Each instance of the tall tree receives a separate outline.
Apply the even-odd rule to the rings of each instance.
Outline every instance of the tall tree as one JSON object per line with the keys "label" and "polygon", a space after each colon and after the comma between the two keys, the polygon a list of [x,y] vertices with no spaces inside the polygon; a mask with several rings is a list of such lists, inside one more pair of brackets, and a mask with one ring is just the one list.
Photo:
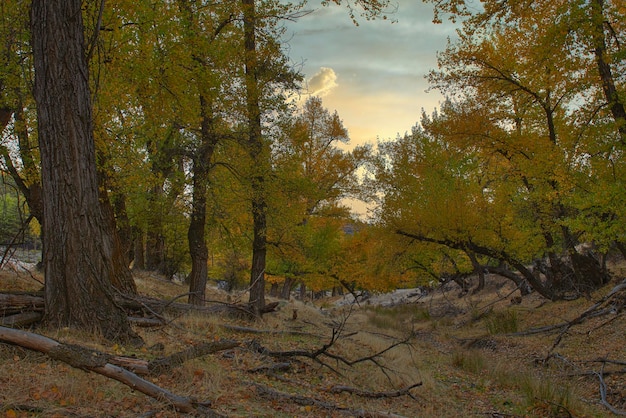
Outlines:
{"label": "tall tree", "polygon": [[356,172],[364,164],[369,153],[369,146],[356,146],[351,152],[339,148],[349,143],[349,136],[337,112],[331,113],[323,105],[321,97],[310,97],[295,116],[291,118],[273,145],[273,174],[271,184],[270,218],[271,222],[270,235],[271,246],[269,250],[273,273],[285,276],[284,297],[297,280],[305,281],[307,285],[316,283],[324,275],[328,278],[336,261],[333,256],[341,239],[343,226],[352,222],[348,208],[342,205],[342,198],[353,197],[357,184]]}
{"label": "tall tree", "polygon": [[71,326],[102,334],[107,339],[126,342],[140,342],[140,338],[131,329],[125,313],[114,301],[111,283],[112,255],[111,233],[104,219],[99,200],[95,145],[93,134],[91,101],[81,6],[81,0],[56,1],[34,0],[31,11],[31,24],[35,79],[34,94],[37,106],[44,204],[45,274],[45,319],[51,326]]}

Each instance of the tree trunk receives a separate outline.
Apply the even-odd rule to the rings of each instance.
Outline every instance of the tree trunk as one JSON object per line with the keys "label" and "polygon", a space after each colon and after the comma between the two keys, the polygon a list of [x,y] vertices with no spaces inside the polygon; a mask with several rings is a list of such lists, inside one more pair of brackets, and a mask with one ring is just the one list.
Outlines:
{"label": "tree trunk", "polygon": [[[146,237],[146,269],[150,271],[154,271],[165,274],[165,240],[163,234],[163,226],[161,214],[157,213],[151,213]],[[156,187],[153,191],[153,197],[155,192]],[[156,193],[161,193],[163,192],[156,191]]]}
{"label": "tree trunk", "polygon": [[252,250],[253,250],[251,270],[249,303],[255,315],[260,316],[265,304],[265,278],[267,234],[267,205],[265,199],[265,150],[262,134],[260,102],[256,41],[256,17],[255,0],[242,0],[244,16],[245,79],[248,128],[248,148],[253,166],[253,171],[251,180],[252,194],[253,238]]}
{"label": "tree trunk", "polygon": [[200,100],[202,122],[200,142],[193,161],[193,170],[192,213],[188,233],[189,250],[192,262],[192,269],[189,277],[190,287],[189,303],[196,305],[203,305],[205,300],[206,288],[208,277],[208,251],[205,234],[207,197],[210,171],[210,164],[217,141],[217,137],[214,131],[213,122],[213,114],[210,103],[201,95]]}
{"label": "tree trunk", "polygon": [[4,130],[8,125],[10,121],[13,114],[13,110],[7,107],[0,107],[0,133],[4,131]]}
{"label": "tree trunk", "polygon": [[609,62],[607,62],[607,49],[604,28],[605,23],[604,8],[604,0],[594,0],[589,3],[590,18],[594,27],[593,38],[593,44],[595,59],[603,90],[606,99],[611,113],[617,125],[621,140],[622,146],[626,146],[626,108],[618,92]]}
{"label": "tree trunk", "polygon": [[286,277],[284,282],[280,296],[281,299],[289,300],[290,299],[291,291],[296,280],[290,277]]}
{"label": "tree trunk", "polygon": [[137,227],[133,227],[132,233],[133,237],[133,244],[134,248],[133,253],[133,269],[138,270],[145,270],[146,268],[144,253],[145,250],[144,245],[144,231]]}
{"label": "tree trunk", "polygon": [[106,224],[105,231],[110,234],[109,239],[112,245],[111,276],[111,284],[120,291],[127,294],[136,295],[137,291],[136,285],[129,266],[127,249],[123,244],[118,232],[113,208],[107,195],[105,187],[100,187],[100,202],[102,207],[103,219]]}
{"label": "tree trunk", "polygon": [[106,229],[109,225],[104,218],[99,199],[87,63],[84,51],[83,25],[80,0],[51,1],[47,0],[33,0],[31,12],[31,26],[35,83],[34,94],[37,105],[44,209],[44,249],[46,322],[55,327],[71,326],[97,333],[110,340],[139,343],[140,339],[131,329],[125,313],[114,301],[111,283],[113,244],[110,239],[111,235]]}
{"label": "tree trunk", "polygon": [[113,206],[117,229],[122,251],[124,254],[128,266],[134,259],[134,253],[133,232],[129,217],[128,216],[126,205],[126,196],[118,190],[113,199]]}

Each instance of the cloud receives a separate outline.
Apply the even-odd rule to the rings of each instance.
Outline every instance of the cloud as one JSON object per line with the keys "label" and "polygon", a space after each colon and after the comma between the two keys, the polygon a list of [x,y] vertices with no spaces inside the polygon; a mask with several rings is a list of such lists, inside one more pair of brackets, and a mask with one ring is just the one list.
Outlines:
{"label": "cloud", "polygon": [[334,88],[338,86],[337,81],[337,76],[335,72],[332,68],[325,67],[321,67],[319,71],[309,79],[308,84],[308,88],[311,95],[323,97],[330,93]]}

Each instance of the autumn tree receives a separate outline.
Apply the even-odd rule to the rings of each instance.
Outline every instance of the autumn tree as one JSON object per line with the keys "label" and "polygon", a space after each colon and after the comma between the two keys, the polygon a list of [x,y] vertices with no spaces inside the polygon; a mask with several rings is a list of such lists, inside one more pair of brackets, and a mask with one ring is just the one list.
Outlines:
{"label": "autumn tree", "polygon": [[41,224],[43,220],[43,206],[41,198],[41,184],[36,139],[32,134],[35,116],[32,94],[32,64],[28,15],[28,7],[27,3],[7,1],[0,8],[0,37],[3,41],[0,46],[0,132],[6,133],[0,146],[0,157],[6,170],[27,201],[30,213]]}
{"label": "autumn tree", "polygon": [[107,339],[126,342],[136,342],[141,340],[131,329],[125,313],[114,301],[110,277],[112,250],[111,234],[103,217],[99,200],[95,145],[93,134],[91,102],[81,5],[81,1],[32,1],[31,24],[35,80],[35,97],[37,105],[39,142],[41,157],[44,207],[45,285],[46,321],[53,326],[73,326],[102,334]]}
{"label": "autumn tree", "polygon": [[[623,180],[621,168],[606,177],[607,160],[612,167],[619,159],[619,123],[608,123],[607,117],[613,114],[598,96],[602,91],[593,56],[580,52],[588,49],[591,32],[581,32],[581,23],[589,22],[588,8],[568,2],[530,2],[522,4],[484,1],[482,10],[472,11],[461,1],[437,2],[436,10],[464,17],[458,41],[451,43],[439,57],[439,70],[429,74],[431,84],[451,98],[438,115],[421,119],[425,135],[443,150],[460,149],[481,162],[462,176],[463,182],[473,178],[475,190],[463,199],[465,217],[472,219],[475,211],[482,216],[478,223],[466,223],[452,237],[424,231],[423,214],[414,220],[413,227],[398,230],[404,237],[464,251],[472,261],[472,253],[499,261],[498,267],[511,265],[540,293],[551,299],[571,297],[603,284],[608,278],[597,252],[579,249],[581,239],[607,241],[607,237],[581,226],[581,214],[589,215],[595,211],[587,193],[593,189],[592,184],[604,183],[602,195]],[[509,223],[486,223],[487,219],[505,219]],[[404,162],[394,157],[387,163],[392,166]],[[425,180],[422,173],[417,179],[418,186]],[[602,219],[600,207],[593,219]],[[616,212],[608,217],[618,223]],[[447,197],[454,200],[459,191]],[[507,277],[516,277],[503,270]],[[535,267],[527,268],[532,260]]]}
{"label": "autumn tree", "polygon": [[357,146],[349,152],[341,148],[349,144],[349,135],[336,111],[331,113],[323,105],[321,97],[311,97],[303,105],[297,114],[288,120],[273,148],[273,164],[275,168],[273,179],[273,198],[270,206],[272,223],[271,254],[274,263],[278,262],[278,270],[273,272],[286,276],[282,294],[286,296],[296,280],[319,288],[321,277],[329,278],[343,233],[343,227],[351,223],[349,209],[341,203],[344,198],[353,197],[358,186],[357,171],[365,162],[370,150],[368,146]]}

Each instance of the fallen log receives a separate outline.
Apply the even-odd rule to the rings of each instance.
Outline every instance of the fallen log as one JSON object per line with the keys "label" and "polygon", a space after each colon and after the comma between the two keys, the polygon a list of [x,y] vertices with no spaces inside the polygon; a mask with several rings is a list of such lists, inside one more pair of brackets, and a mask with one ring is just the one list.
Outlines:
{"label": "fallen log", "polygon": [[41,296],[25,294],[0,293],[0,316],[4,316],[23,312],[24,311],[31,311],[42,312],[44,309],[44,298]]}
{"label": "fallen log", "polygon": [[403,396],[408,396],[413,398],[410,392],[411,389],[421,386],[422,382],[416,383],[401,389],[393,391],[377,392],[368,391],[353,387],[350,386],[336,385],[327,390],[331,393],[338,394],[344,392],[356,395],[362,397],[375,399],[386,398],[391,398]]}
{"label": "fallen log", "polygon": [[7,316],[0,318],[0,325],[10,327],[21,327],[32,324],[41,320],[43,316],[42,313],[36,312],[25,312]]}
{"label": "fallen log", "polygon": [[174,406],[178,411],[188,413],[200,411],[208,416],[220,416],[203,405],[188,398],[174,394],[154,384],[123,368],[109,362],[111,357],[107,354],[75,345],[65,344],[41,335],[5,327],[0,327],[0,341],[18,345],[25,348],[43,353],[56,360],[62,361],[73,367],[87,371],[91,371],[116,380],[142,393],[161,401],[167,402]]}
{"label": "fallen log", "polygon": [[379,418],[387,417],[402,418],[402,416],[387,412],[369,411],[361,409],[353,409],[331,403],[310,397],[282,392],[275,390],[263,385],[255,383],[250,383],[256,390],[257,395],[266,399],[281,402],[281,403],[288,402],[303,406],[312,406],[332,412],[339,412],[345,414],[349,414],[353,416]]}
{"label": "fallen log", "polygon": [[241,343],[231,340],[223,340],[219,341],[202,343],[198,345],[166,357],[159,358],[149,361],[133,357],[119,356],[112,356],[108,359],[110,363],[124,368],[142,376],[163,374],[178,366],[182,365],[185,361],[237,347]]}

